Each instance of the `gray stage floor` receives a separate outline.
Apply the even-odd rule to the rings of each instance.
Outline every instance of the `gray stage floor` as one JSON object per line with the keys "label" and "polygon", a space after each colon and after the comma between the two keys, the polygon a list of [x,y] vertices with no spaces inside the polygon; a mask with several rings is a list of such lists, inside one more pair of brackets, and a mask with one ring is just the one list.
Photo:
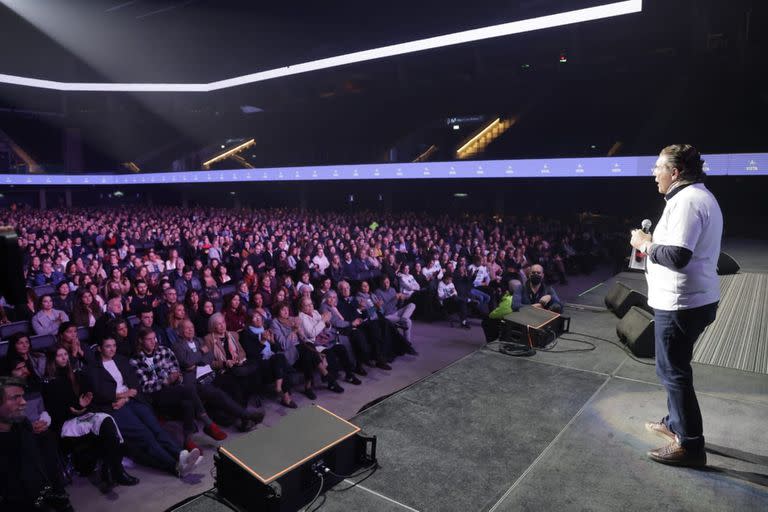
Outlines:
{"label": "gray stage floor", "polygon": [[[540,353],[531,358],[514,358],[494,352],[490,347],[477,352],[351,419],[367,432],[378,436],[381,468],[359,486],[354,494],[329,493],[322,510],[398,510],[442,511],[545,510],[766,510],[768,506],[768,444],[764,427],[768,422],[768,376],[697,364],[694,373],[705,422],[710,464],[704,471],[661,466],[646,459],[645,451],[663,445],[663,440],[644,431],[644,420],[661,418],[665,408],[665,393],[657,383],[653,367],[631,360],[619,347],[597,340],[595,350],[588,352]],[[573,310],[572,330],[609,336],[615,322],[608,313]],[[584,345],[563,339],[555,350],[577,349]]]}

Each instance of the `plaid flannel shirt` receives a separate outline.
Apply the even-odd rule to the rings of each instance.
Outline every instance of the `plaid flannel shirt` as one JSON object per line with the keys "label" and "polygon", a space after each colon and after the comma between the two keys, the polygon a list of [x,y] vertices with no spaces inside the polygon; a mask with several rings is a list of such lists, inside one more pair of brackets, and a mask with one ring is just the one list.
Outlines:
{"label": "plaid flannel shirt", "polygon": [[155,349],[151,356],[146,356],[143,352],[130,360],[131,365],[136,369],[139,379],[142,393],[151,393],[159,391],[165,386],[165,380],[172,372],[181,372],[177,359],[171,350],[163,346],[158,345]]}

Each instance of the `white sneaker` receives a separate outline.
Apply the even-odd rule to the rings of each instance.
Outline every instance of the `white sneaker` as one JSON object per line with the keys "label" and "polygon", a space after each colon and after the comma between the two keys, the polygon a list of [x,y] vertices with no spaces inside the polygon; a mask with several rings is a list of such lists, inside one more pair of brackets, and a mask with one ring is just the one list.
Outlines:
{"label": "white sneaker", "polygon": [[184,450],[180,451],[179,460],[177,464],[177,472],[180,478],[186,475],[201,462],[202,456],[198,448],[195,448],[190,451]]}
{"label": "white sneaker", "polygon": [[183,477],[185,474],[186,464],[186,460],[187,462],[189,456],[189,452],[185,449],[179,453],[179,458],[176,465],[176,472],[179,477]]}

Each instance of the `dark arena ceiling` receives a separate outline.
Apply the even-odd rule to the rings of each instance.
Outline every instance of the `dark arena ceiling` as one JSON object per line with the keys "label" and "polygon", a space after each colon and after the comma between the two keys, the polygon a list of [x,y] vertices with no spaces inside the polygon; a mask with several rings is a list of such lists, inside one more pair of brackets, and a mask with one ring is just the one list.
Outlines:
{"label": "dark arena ceiling", "polygon": [[[669,124],[671,115],[696,129],[711,121],[712,151],[764,151],[759,133],[768,106],[768,86],[756,78],[764,73],[766,5],[759,0],[644,0],[642,13],[478,41],[315,71],[211,92],[168,93],[64,92],[0,83],[0,129],[15,126],[20,115],[58,129],[77,128],[86,146],[104,158],[86,158],[86,169],[107,169],[183,139],[185,152],[221,140],[271,135],[282,141],[293,135],[290,145],[274,144],[282,154],[306,140],[327,136],[323,148],[336,141],[348,145],[361,138],[382,143],[366,154],[376,155],[388,144],[437,119],[460,115],[539,112],[552,125],[611,124],[610,116],[635,119],[639,128],[625,139],[651,132],[650,122]],[[270,69],[465,30],[615,3],[611,0],[550,0],[447,2],[273,2],[194,0],[0,0],[0,74],[66,82],[137,83],[205,83]],[[167,168],[169,160],[161,160],[155,170]],[[627,146],[645,152],[645,145]]]}

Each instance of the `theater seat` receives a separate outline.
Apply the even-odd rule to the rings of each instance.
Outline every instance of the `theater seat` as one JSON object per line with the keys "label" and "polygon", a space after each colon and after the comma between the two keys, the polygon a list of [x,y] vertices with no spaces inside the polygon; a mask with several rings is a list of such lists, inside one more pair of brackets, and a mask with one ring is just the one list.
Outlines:
{"label": "theater seat", "polygon": [[54,335],[50,334],[31,336],[30,339],[32,350],[39,351],[44,351],[55,344],[56,338]]}
{"label": "theater seat", "polygon": [[14,322],[0,326],[0,340],[5,340],[9,339],[12,335],[18,333],[31,334],[32,332],[31,325],[29,321],[22,321]]}

